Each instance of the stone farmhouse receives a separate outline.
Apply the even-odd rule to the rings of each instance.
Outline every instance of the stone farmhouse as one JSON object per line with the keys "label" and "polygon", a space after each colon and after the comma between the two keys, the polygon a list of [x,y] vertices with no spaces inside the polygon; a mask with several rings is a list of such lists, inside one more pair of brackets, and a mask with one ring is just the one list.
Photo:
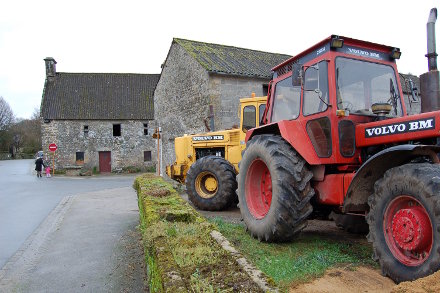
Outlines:
{"label": "stone farmhouse", "polygon": [[239,99],[243,97],[250,97],[253,92],[258,96],[267,95],[268,85],[271,78],[271,68],[289,58],[289,55],[278,54],[215,44],[199,42],[174,38],[165,61],[162,66],[162,74],[155,90],[154,101],[156,121],[162,130],[164,164],[170,164],[175,160],[174,147],[174,138],[186,134],[209,131],[208,116],[211,116],[210,105],[213,110],[215,130],[226,129],[239,124],[238,109]]}
{"label": "stone farmhouse", "polygon": [[47,157],[49,144],[56,143],[58,147],[56,154],[55,164],[56,168],[71,170],[77,170],[83,167],[90,170],[95,169],[101,172],[109,172],[122,169],[126,167],[148,168],[157,164],[155,159],[156,153],[155,141],[147,130],[153,125],[154,114],[153,97],[155,88],[159,78],[159,74],[77,73],[56,72],[56,61],[52,58],[45,58],[46,76],[41,105],[42,129],[42,147]]}

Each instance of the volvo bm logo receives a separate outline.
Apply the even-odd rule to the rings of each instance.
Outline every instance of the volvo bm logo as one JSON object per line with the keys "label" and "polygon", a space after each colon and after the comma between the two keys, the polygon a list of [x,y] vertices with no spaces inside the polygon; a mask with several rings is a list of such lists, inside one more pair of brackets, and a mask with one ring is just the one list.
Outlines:
{"label": "volvo bm logo", "polygon": [[196,136],[191,139],[194,141],[206,141],[219,140],[223,140],[224,138],[224,136],[222,135],[216,135],[212,136]]}
{"label": "volvo bm logo", "polygon": [[365,131],[365,137],[368,138],[387,135],[397,134],[416,131],[420,131],[432,129],[435,129],[435,118],[428,118],[423,120],[418,120],[405,122],[386,125],[378,127],[366,128]]}

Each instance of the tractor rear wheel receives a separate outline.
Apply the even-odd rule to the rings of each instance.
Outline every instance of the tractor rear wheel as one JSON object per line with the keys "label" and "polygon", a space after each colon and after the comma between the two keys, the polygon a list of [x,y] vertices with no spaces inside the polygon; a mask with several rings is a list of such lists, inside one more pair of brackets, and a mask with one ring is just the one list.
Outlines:
{"label": "tractor rear wheel", "polygon": [[432,274],[440,268],[440,166],[426,163],[420,164],[408,164],[393,168],[387,171],[382,179],[376,181],[374,194],[369,197],[368,202],[370,209],[367,219],[370,230],[368,240],[373,243],[375,258],[379,261],[383,272],[396,282],[412,280]]}
{"label": "tractor rear wheel", "polygon": [[186,186],[189,199],[196,207],[202,210],[210,210],[208,211],[222,210],[228,207],[237,198],[236,191],[237,187],[236,174],[233,165],[221,157],[213,156],[207,156],[198,160],[192,165],[187,173]]}
{"label": "tractor rear wheel", "polygon": [[257,135],[249,142],[240,164],[239,183],[239,205],[242,217],[248,229],[253,237],[270,242],[292,240],[307,224],[307,219],[313,209],[309,199],[315,194],[310,185],[310,181],[313,175],[307,168],[305,161],[298,155],[290,145],[279,136],[267,135]]}

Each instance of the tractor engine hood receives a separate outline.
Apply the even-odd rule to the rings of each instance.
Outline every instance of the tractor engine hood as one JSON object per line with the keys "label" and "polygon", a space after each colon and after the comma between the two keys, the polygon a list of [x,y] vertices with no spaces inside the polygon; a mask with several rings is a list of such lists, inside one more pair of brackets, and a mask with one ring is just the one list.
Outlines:
{"label": "tractor engine hood", "polygon": [[379,121],[361,124],[356,125],[356,147],[364,147],[392,143],[403,142],[413,140],[436,137],[440,136],[440,111],[435,111],[411,116],[407,116],[396,118],[387,119]]}

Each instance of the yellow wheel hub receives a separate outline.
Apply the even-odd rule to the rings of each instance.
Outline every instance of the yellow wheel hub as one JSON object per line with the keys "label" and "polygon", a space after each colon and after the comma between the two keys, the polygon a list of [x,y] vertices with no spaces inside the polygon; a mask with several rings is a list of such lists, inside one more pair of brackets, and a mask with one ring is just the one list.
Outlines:
{"label": "yellow wheel hub", "polygon": [[216,179],[212,177],[208,177],[207,179],[206,177],[205,184],[205,188],[210,192],[212,192],[216,190],[217,188],[217,181]]}
{"label": "yellow wheel hub", "polygon": [[207,198],[206,199],[214,197],[217,191],[218,185],[218,183],[216,177],[212,173],[208,171],[205,171],[200,173],[197,177],[195,181],[195,187],[197,194],[203,198]]}

